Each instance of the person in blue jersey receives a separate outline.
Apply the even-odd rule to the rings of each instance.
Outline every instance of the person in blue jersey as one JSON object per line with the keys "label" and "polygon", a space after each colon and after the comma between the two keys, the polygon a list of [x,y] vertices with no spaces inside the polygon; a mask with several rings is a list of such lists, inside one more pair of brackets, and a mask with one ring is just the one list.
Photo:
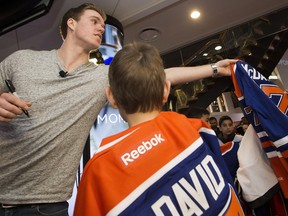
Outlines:
{"label": "person in blue jersey", "polygon": [[225,161],[230,171],[232,178],[235,179],[236,177],[236,173],[239,166],[238,158],[237,154],[241,140],[242,140],[242,136],[235,133],[235,130],[233,121],[231,117],[227,115],[225,115],[220,117],[219,122],[219,128],[221,132],[218,136],[222,154]]}

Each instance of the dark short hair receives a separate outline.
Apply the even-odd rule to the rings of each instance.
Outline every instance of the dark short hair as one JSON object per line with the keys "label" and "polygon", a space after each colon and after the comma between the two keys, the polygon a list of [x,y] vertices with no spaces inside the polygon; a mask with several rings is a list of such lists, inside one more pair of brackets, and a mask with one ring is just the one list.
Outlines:
{"label": "dark short hair", "polygon": [[219,126],[221,126],[223,122],[223,121],[227,120],[231,120],[229,121],[233,122],[232,118],[230,116],[224,115],[226,116],[222,116],[219,120]]}
{"label": "dark short hair", "polygon": [[213,116],[209,118],[209,121],[216,120],[217,122],[217,118]]}
{"label": "dark short hair", "polygon": [[64,15],[62,19],[60,29],[60,33],[64,41],[67,35],[67,30],[68,28],[67,23],[68,19],[72,18],[77,21],[78,21],[83,12],[87,10],[93,10],[99,13],[100,15],[103,19],[105,21],[107,17],[104,11],[100,8],[91,3],[85,3],[78,6],[79,7],[69,9]]}

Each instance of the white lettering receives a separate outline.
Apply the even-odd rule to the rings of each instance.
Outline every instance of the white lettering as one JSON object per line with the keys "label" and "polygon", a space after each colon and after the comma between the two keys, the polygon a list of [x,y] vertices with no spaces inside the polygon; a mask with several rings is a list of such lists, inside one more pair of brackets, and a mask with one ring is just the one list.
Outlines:
{"label": "white lettering", "polygon": [[250,68],[249,70],[248,65],[249,64],[241,64],[242,68],[248,73],[249,77],[255,80],[267,80],[262,74],[257,72],[255,68]]}
{"label": "white lettering", "polygon": [[121,159],[126,166],[128,166],[128,162],[129,163],[135,162],[133,161],[137,159],[142,155],[146,153],[146,152],[150,150],[154,147],[155,147],[160,143],[165,141],[165,139],[161,137],[161,134],[154,134],[154,138],[153,136],[149,141],[142,141],[142,142],[137,148],[133,150],[129,153],[124,153],[121,157]]}
{"label": "white lettering", "polygon": [[[219,195],[225,186],[224,180],[218,167],[215,163],[215,162],[211,156],[208,156],[204,158],[204,159],[201,163],[203,167],[208,175],[210,180],[214,187],[218,195]],[[214,175],[209,167],[209,164],[212,169],[213,167],[213,171],[216,172],[218,179],[219,182],[217,184],[217,181],[215,177],[215,173]]]}
{"label": "white lettering", "polygon": [[189,196],[188,193],[183,190],[178,183],[177,183],[172,186],[172,188],[173,192],[181,209],[182,215],[192,215],[196,214],[197,215],[202,215],[203,213],[201,210]]}
{"label": "white lettering", "polygon": [[150,143],[154,146],[155,146],[159,143],[158,142],[156,138],[152,138],[150,141]]}
{"label": "white lettering", "polygon": [[210,192],[214,199],[215,200],[217,200],[218,196],[210,180],[204,170],[202,166],[201,168],[201,165],[198,165],[196,168],[196,169],[204,181],[206,185],[209,189]]}
{"label": "white lettering", "polygon": [[[164,214],[161,209],[165,204],[168,208],[168,209],[172,215],[202,215],[205,210],[209,209],[209,204],[206,195],[208,192],[208,190],[203,190],[203,185],[207,187],[214,200],[217,200],[219,196],[225,187],[225,183],[222,175],[213,158],[208,154],[196,167],[189,172],[189,181],[183,177],[176,183],[172,185],[171,189],[172,189],[176,203],[173,203],[173,198],[166,195],[161,196],[151,207],[154,212],[157,216],[163,216]],[[204,181],[204,185],[200,184],[199,177]],[[180,212],[174,212],[177,211],[176,204],[180,207]]]}
{"label": "white lettering", "polygon": [[107,117],[106,113],[103,117],[103,118],[99,115],[98,114],[97,120],[97,124],[98,124],[103,121],[106,123],[107,123]]}
{"label": "white lettering", "polygon": [[161,206],[164,206],[166,203],[166,205],[173,216],[180,216],[178,212],[177,211],[176,207],[174,206],[172,201],[171,200],[169,196],[165,196],[165,195],[163,196],[154,203],[151,207],[156,216],[164,216],[164,214],[161,209]]}
{"label": "white lettering", "polygon": [[128,165],[129,162],[133,162],[134,160],[130,158],[130,154],[128,153],[126,153],[121,156],[122,161],[126,164],[124,165]]}
{"label": "white lettering", "polygon": [[152,144],[148,141],[146,142],[142,142],[143,146],[147,149],[145,150],[150,150],[152,148]]}
{"label": "white lettering", "polygon": [[140,145],[137,149],[139,153],[140,154],[144,154],[146,151],[145,147],[141,145]]}
{"label": "white lettering", "polygon": [[108,123],[114,124],[119,123],[123,123],[123,122],[125,123],[124,119],[122,118],[120,114],[110,114],[108,115],[106,114],[102,116],[100,115],[97,116],[97,124]]}
{"label": "white lettering", "polygon": [[117,119],[121,119],[119,117],[119,115],[114,114],[110,114],[109,117],[109,122],[113,123],[117,123],[120,121]]}
{"label": "white lettering", "polygon": [[202,206],[203,209],[207,210],[209,207],[209,205],[202,187],[201,186],[201,185],[194,169],[189,172],[191,180],[193,180],[194,187],[190,184],[189,183],[185,178],[181,178],[179,182],[191,195],[198,203],[198,204]]}
{"label": "white lettering", "polygon": [[132,150],[130,154],[133,159],[137,159],[139,156],[139,154],[137,150]]}

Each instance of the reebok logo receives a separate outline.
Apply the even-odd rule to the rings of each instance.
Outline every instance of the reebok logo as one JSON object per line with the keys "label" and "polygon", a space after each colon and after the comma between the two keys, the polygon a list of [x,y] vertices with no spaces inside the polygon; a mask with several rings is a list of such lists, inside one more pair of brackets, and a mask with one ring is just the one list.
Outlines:
{"label": "reebok logo", "polygon": [[126,166],[128,166],[128,164],[133,162],[141,156],[150,150],[154,147],[155,147],[162,142],[166,140],[160,136],[162,135],[160,134],[154,134],[154,137],[147,141],[142,141],[142,143],[135,149],[130,152],[126,153],[124,153],[121,157],[121,159]]}

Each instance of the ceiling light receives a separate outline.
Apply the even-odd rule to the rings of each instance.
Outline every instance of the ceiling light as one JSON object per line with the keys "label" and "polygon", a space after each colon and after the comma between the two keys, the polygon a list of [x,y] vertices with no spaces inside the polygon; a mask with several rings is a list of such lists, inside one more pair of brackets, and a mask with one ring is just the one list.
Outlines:
{"label": "ceiling light", "polygon": [[192,11],[190,15],[192,17],[190,18],[196,19],[200,17],[200,12],[198,11]]}
{"label": "ceiling light", "polygon": [[219,45],[215,47],[215,50],[221,50],[222,48],[223,47]]}
{"label": "ceiling light", "polygon": [[203,53],[203,56],[208,56],[208,53]]}
{"label": "ceiling light", "polygon": [[143,30],[139,33],[139,38],[142,40],[147,42],[156,40],[157,39],[158,39],[161,34],[159,30],[154,28],[147,28]]}

